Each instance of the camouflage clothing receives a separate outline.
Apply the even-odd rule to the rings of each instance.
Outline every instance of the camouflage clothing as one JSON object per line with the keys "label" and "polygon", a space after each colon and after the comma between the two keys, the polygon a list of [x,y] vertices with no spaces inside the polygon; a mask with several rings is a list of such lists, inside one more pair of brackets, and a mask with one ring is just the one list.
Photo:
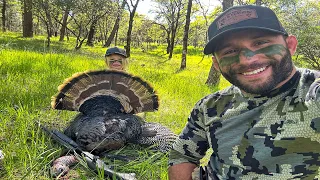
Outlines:
{"label": "camouflage clothing", "polygon": [[209,167],[213,169],[214,174],[212,178],[221,179],[320,179],[320,101],[318,98],[308,101],[304,100],[308,91],[315,78],[320,76],[319,72],[306,69],[298,69],[297,73],[285,84],[281,88],[274,90],[270,93],[262,96],[246,95],[242,94],[238,88],[234,86],[228,88],[210,95],[199,101],[191,113],[186,126],[175,143],[173,149],[170,153],[169,165],[179,164],[185,162],[191,162],[199,165],[199,160],[204,156],[207,149],[212,147],[213,153],[210,158]]}

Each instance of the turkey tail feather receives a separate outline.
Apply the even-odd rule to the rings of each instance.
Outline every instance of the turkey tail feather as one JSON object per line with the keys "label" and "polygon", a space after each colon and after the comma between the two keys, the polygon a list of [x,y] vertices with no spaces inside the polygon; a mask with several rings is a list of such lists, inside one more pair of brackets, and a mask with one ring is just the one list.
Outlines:
{"label": "turkey tail feather", "polygon": [[123,107],[123,110],[127,113],[138,113],[158,110],[159,105],[158,96],[152,86],[141,78],[121,71],[105,70],[98,71],[88,71],[74,74],[73,76],[66,79],[58,88],[58,94],[52,97],[52,101],[51,104],[53,109],[79,111],[81,106],[88,100],[97,97],[109,96],[120,102]]}

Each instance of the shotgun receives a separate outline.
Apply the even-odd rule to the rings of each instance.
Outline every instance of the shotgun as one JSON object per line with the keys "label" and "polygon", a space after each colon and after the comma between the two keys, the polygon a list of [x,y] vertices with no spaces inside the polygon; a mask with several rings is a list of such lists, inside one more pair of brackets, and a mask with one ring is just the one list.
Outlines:
{"label": "shotgun", "polygon": [[134,173],[122,173],[116,172],[110,169],[99,157],[94,155],[89,152],[82,150],[77,143],[70,138],[64,134],[57,130],[50,130],[44,126],[40,125],[41,129],[49,135],[50,135],[50,137],[69,150],[73,151],[75,156],[78,160],[79,161],[84,159],[80,158],[83,157],[85,160],[89,168],[97,172],[98,169],[103,169],[105,174],[109,177],[115,177],[116,179],[123,180],[136,180],[135,175]]}

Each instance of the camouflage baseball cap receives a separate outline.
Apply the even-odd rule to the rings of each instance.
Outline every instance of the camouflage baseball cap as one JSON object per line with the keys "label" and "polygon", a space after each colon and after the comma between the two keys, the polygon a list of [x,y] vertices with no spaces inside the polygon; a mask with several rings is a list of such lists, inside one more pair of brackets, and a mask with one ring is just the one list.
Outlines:
{"label": "camouflage baseball cap", "polygon": [[125,57],[127,57],[126,50],[118,47],[110,47],[112,48],[108,48],[106,52],[105,57],[108,56],[112,55],[113,54],[117,54],[121,55]]}
{"label": "camouflage baseball cap", "polygon": [[230,8],[225,11],[214,20],[208,29],[208,33],[209,41],[206,45],[204,49],[204,54],[208,55],[209,54],[214,52],[215,48],[218,44],[219,38],[226,33],[242,29],[260,29],[282,34],[285,35],[289,35],[286,31],[282,26],[275,13],[270,9],[266,7],[250,5],[244,6],[235,6]]}

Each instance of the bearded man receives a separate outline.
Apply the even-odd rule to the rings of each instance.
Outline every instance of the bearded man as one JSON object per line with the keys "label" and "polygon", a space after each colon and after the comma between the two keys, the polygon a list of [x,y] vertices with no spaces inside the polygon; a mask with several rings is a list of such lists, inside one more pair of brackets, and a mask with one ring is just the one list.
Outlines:
{"label": "bearded man", "polygon": [[204,157],[206,152],[211,147],[213,151],[208,164],[205,168],[206,179],[320,179],[320,85],[319,72],[308,69],[297,68],[290,57],[294,55],[298,43],[296,37],[287,33],[272,10],[265,7],[249,5],[245,6],[236,6],[228,9],[215,19],[208,29],[209,40],[204,49],[204,54],[211,54],[216,69],[233,85],[227,88],[209,95],[198,101],[191,113],[184,129],[174,144],[169,156],[169,180],[185,180],[192,179],[192,172],[200,166],[200,159]]}

